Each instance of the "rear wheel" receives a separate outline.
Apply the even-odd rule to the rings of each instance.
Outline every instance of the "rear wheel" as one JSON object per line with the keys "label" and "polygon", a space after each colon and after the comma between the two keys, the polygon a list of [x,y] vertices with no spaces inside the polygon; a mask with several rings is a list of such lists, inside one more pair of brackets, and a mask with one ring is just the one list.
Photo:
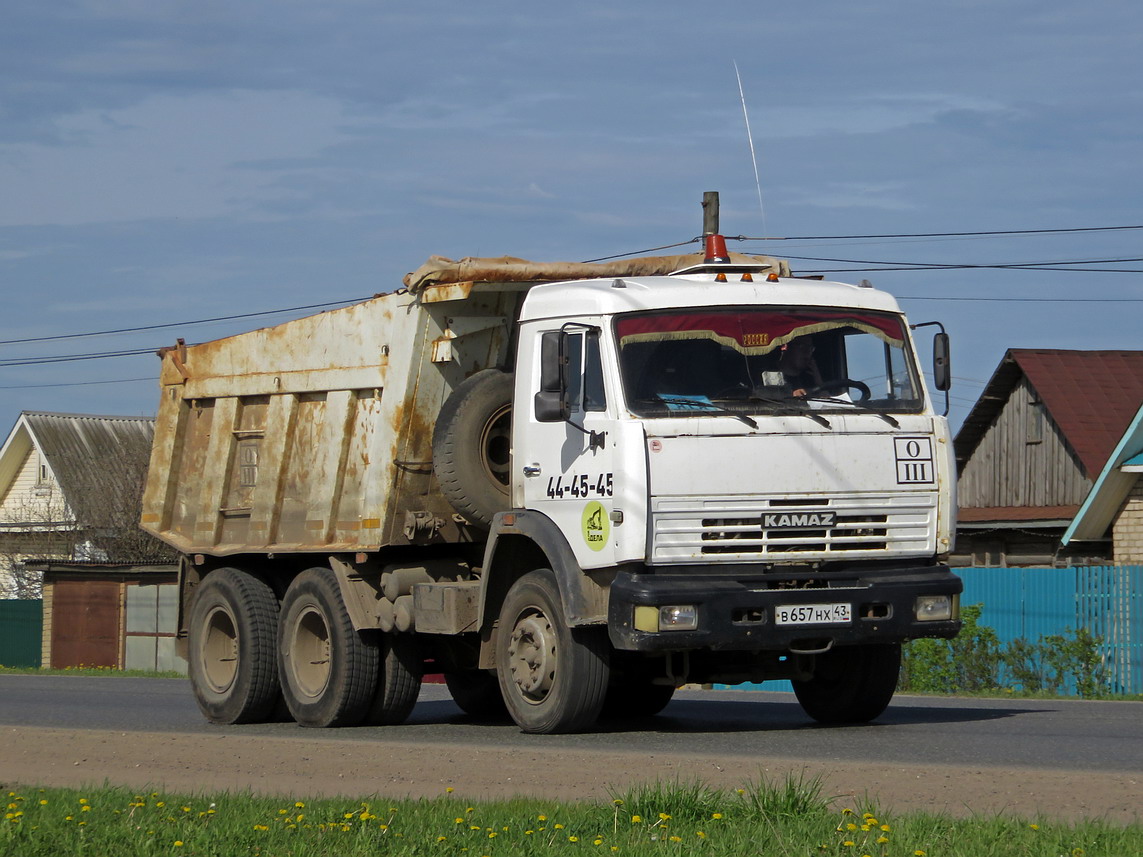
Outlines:
{"label": "rear wheel", "polygon": [[901,659],[901,644],[880,644],[839,648],[816,656],[813,675],[808,681],[792,681],[795,695],[806,713],[817,721],[830,724],[867,722],[879,716],[887,707],[896,689]]}
{"label": "rear wheel", "polygon": [[506,716],[507,711],[496,674],[485,670],[471,669],[444,674],[445,683],[456,704],[462,711],[475,718],[489,719]]}
{"label": "rear wheel", "polygon": [[357,725],[370,711],[378,681],[379,648],[375,641],[366,640],[352,626],[334,574],[329,568],[314,568],[299,574],[290,585],[283,600],[278,639],[279,670],[286,703],[292,716],[300,725],[314,727]]}
{"label": "rear wheel", "polygon": [[269,585],[246,572],[231,567],[211,571],[198,587],[189,618],[188,669],[197,703],[204,716],[212,723],[231,724],[263,721],[271,717],[279,698],[278,674],[274,651],[279,614],[278,601]]}
{"label": "rear wheel", "polygon": [[499,620],[496,653],[497,672],[504,701],[511,716],[523,731],[548,734],[580,731],[594,723],[599,715],[607,688],[609,675],[608,658],[609,645],[605,629],[599,626],[571,628],[566,624],[556,579],[550,570],[542,569],[528,573],[513,584],[503,604]]}
{"label": "rear wheel", "polygon": [[367,723],[374,725],[396,725],[405,721],[413,709],[419,695],[423,670],[423,661],[415,639],[405,634],[379,634],[376,639],[380,647],[380,664],[376,688],[371,707],[365,719]]}

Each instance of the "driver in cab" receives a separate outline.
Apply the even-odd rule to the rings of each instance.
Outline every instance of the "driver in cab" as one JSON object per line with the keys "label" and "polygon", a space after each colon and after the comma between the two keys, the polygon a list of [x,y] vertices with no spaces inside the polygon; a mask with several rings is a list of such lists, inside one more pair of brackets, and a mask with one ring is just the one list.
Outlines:
{"label": "driver in cab", "polygon": [[817,366],[813,359],[814,346],[811,336],[802,336],[792,340],[781,347],[779,367],[786,385],[790,388],[792,397],[805,397],[810,391],[822,386],[822,379]]}

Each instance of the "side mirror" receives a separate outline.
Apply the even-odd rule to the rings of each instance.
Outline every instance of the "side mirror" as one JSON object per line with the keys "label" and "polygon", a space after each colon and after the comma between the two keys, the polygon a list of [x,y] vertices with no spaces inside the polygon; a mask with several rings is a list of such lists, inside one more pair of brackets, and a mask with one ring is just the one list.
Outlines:
{"label": "side mirror", "polygon": [[572,412],[568,395],[568,333],[561,331],[553,331],[542,334],[540,349],[540,388],[534,398],[534,409],[536,419],[541,422],[558,422],[568,420]]}
{"label": "side mirror", "polygon": [[934,335],[933,346],[933,373],[934,383],[937,389],[946,392],[951,388],[951,381],[950,342],[948,334],[942,331]]}

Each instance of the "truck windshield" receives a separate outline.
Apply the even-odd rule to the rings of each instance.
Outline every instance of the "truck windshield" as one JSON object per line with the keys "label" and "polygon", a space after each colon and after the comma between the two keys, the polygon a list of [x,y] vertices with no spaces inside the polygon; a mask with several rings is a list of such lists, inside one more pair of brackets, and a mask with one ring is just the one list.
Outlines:
{"label": "truck windshield", "polygon": [[894,315],[863,310],[786,307],[701,308],[626,314],[614,321],[627,407],[636,415],[648,417],[736,413],[781,413],[797,410],[911,412],[921,410],[923,401],[902,318]]}

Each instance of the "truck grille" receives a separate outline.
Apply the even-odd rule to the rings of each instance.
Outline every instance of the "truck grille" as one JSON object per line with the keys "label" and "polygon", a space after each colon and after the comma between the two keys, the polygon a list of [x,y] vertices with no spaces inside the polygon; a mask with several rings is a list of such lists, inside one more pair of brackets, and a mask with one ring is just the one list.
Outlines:
{"label": "truck grille", "polygon": [[931,551],[935,531],[936,493],[929,492],[900,495],[853,495],[834,497],[731,499],[695,501],[687,498],[656,498],[652,510],[653,529],[652,562],[709,561],[783,561],[916,554]]}

